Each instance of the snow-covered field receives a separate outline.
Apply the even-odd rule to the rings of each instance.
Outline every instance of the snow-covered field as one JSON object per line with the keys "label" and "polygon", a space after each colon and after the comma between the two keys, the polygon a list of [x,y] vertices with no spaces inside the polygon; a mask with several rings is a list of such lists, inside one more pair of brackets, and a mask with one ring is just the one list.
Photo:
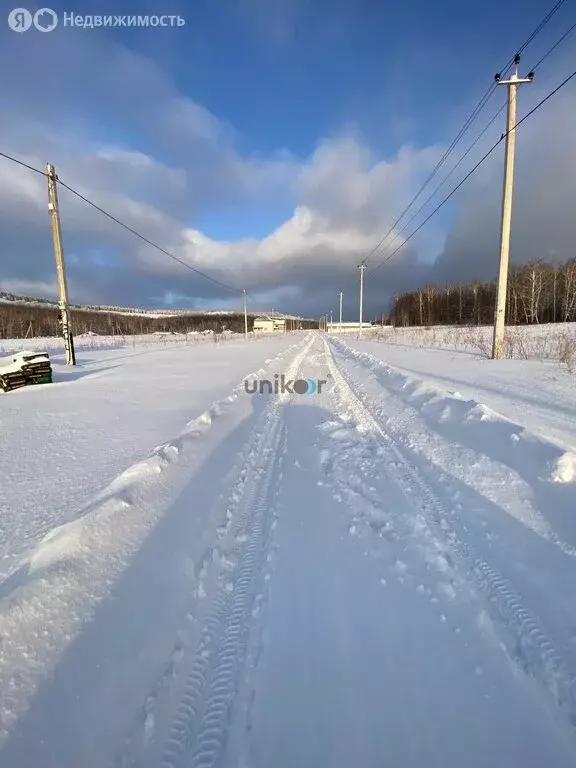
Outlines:
{"label": "snow-covered field", "polygon": [[[245,343],[82,351],[77,371],[56,367],[56,383],[0,396],[0,466],[9,470],[0,487],[4,580],[0,582],[0,766],[57,768],[218,766],[225,768],[407,767],[418,768],[568,767],[576,764],[576,403],[572,375],[552,361],[483,359],[479,352],[302,333]],[[242,381],[253,373],[270,380],[276,374],[329,382],[320,394],[247,395]]]}
{"label": "snow-covered field", "polygon": [[[74,337],[75,350],[82,350],[154,347],[172,345],[189,346],[209,343],[213,344],[224,343],[244,343],[244,335],[227,332],[220,334],[215,334],[209,331],[203,332],[191,332],[187,334],[171,333],[138,334],[129,336],[88,334],[79,335]],[[64,353],[64,344],[61,337],[45,337],[33,339],[0,339],[0,355],[8,355],[14,352],[30,349],[57,354]],[[264,337],[260,333],[257,337],[252,332],[249,336],[249,341],[256,341]]]}
{"label": "snow-covered field", "polygon": [[[570,371],[576,371],[576,323],[557,323],[514,327],[506,326],[502,357],[510,359],[541,360],[555,361],[563,365]],[[382,341],[388,344],[408,345],[423,348],[447,349],[473,352],[484,358],[491,357],[493,326],[441,326],[419,327],[398,327],[386,326],[365,332],[363,337]]]}
{"label": "snow-covered field", "polygon": [[[0,465],[2,472],[0,495],[0,578],[9,574],[22,554],[53,528],[79,514],[86,502],[124,470],[145,457],[159,444],[178,433],[188,420],[208,408],[212,402],[228,395],[241,378],[258,369],[267,359],[295,342],[295,337],[287,335],[279,339],[262,338],[245,342],[242,337],[220,344],[204,341],[192,344],[153,342],[148,336],[134,347],[77,349],[77,367],[65,367],[63,354],[50,352],[54,373],[54,384],[25,388],[6,394],[0,392]],[[35,349],[42,348],[41,339],[30,344]]]}

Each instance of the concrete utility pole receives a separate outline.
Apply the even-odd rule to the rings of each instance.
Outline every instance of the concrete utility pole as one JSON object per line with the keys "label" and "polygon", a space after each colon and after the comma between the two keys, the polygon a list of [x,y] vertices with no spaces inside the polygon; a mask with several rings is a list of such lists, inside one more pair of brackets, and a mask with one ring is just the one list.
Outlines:
{"label": "concrete utility pole", "polygon": [[248,330],[247,307],[247,296],[246,289],[243,289],[243,302],[244,324],[244,331],[245,339],[248,340]]}
{"label": "concrete utility pole", "polygon": [[342,313],[343,297],[343,293],[341,290],[340,293],[339,314],[339,331],[341,334],[342,330]]}
{"label": "concrete utility pole", "polygon": [[364,277],[364,272],[366,268],[366,264],[363,262],[359,265],[360,273],[360,286],[359,309],[359,335],[362,336],[363,312],[363,299]]}
{"label": "concrete utility pole", "polygon": [[535,74],[531,71],[525,79],[518,76],[520,57],[518,53],[514,60],[515,70],[509,80],[501,80],[499,73],[495,77],[495,81],[499,84],[508,86],[507,126],[502,204],[500,244],[500,258],[493,335],[492,360],[501,358],[504,336],[510,240],[514,170],[517,87],[522,84],[531,83]]}
{"label": "concrete utility pole", "polygon": [[76,366],[74,343],[71,328],[66,275],[65,269],[57,189],[57,177],[54,165],[47,163],[48,194],[48,209],[50,214],[59,293],[59,308],[60,322],[65,346],[66,364]]}

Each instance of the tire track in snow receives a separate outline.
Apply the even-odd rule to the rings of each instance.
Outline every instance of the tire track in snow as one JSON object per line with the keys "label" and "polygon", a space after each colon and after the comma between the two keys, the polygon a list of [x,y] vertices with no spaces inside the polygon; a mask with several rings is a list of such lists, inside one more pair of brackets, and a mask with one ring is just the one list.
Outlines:
{"label": "tire track in snow", "polygon": [[246,670],[236,698],[235,708],[239,715],[236,730],[231,733],[231,744],[232,754],[237,765],[246,768],[250,763],[252,744],[250,737],[252,731],[253,711],[257,693],[255,683],[255,677],[266,643],[266,614],[269,598],[269,586],[274,566],[274,555],[278,548],[274,540],[279,518],[277,503],[284,475],[282,465],[285,459],[287,450],[287,430],[283,429],[282,441],[280,448],[280,464],[271,512],[272,517],[265,549],[267,553],[263,565],[260,588],[255,597],[251,613],[253,622],[246,659]]}
{"label": "tire track in snow", "polygon": [[[189,666],[188,658],[198,644],[198,628],[213,620],[213,616],[222,606],[220,592],[213,601],[214,580],[217,588],[223,585],[229,590],[231,586],[230,575],[237,566],[239,551],[246,538],[245,531],[246,519],[241,515],[245,505],[244,494],[253,469],[258,462],[262,447],[263,436],[270,422],[274,401],[270,399],[257,421],[233,465],[222,480],[223,489],[229,489],[220,496],[209,516],[214,525],[214,533],[210,527],[202,537],[207,543],[202,555],[194,562],[190,557],[184,564],[185,576],[192,584],[189,603],[183,612],[181,622],[175,633],[171,652],[139,708],[120,746],[115,752],[112,763],[117,768],[143,768],[152,764],[157,767],[160,733],[165,730],[172,703],[181,690],[183,670]],[[307,354],[313,340],[309,337],[299,341],[273,358],[266,360],[266,364],[288,360],[288,368],[293,374]],[[267,371],[264,367],[248,376],[253,378]],[[205,422],[202,415],[196,422]],[[165,445],[155,451],[161,453]],[[243,388],[239,384],[235,392]],[[212,607],[212,614],[206,614]]]}
{"label": "tire track in snow", "polygon": [[210,685],[210,692],[204,706],[204,714],[194,741],[194,749],[188,751],[194,755],[189,764],[195,768],[207,768],[214,765],[224,746],[229,712],[236,690],[238,667],[244,661],[250,625],[250,616],[255,597],[255,584],[265,556],[264,546],[270,522],[269,505],[272,483],[276,468],[276,459],[282,430],[277,423],[272,429],[272,441],[262,455],[268,466],[255,490],[247,499],[247,508],[253,510],[249,528],[249,539],[239,565],[232,593],[225,607],[223,630],[219,649],[215,654],[216,664]]}
{"label": "tire track in snow", "polygon": [[[576,548],[565,541],[556,533],[550,524],[537,508],[531,507],[526,514],[520,514],[516,511],[510,510],[507,505],[503,505],[503,509],[543,538],[549,541],[559,548],[562,552],[570,557],[576,557]],[[389,374],[393,369],[381,360],[368,353],[358,351],[339,340],[337,344],[339,351],[349,360],[360,365],[374,376],[378,385],[388,393],[399,398],[399,393],[392,387],[387,386],[386,380],[382,381],[382,374]],[[491,473],[497,472],[500,461],[482,450],[472,447],[465,447],[464,450],[478,455],[492,464],[486,470]],[[534,491],[529,480],[511,466],[506,466],[505,471],[517,476],[523,484],[527,484],[533,495]],[[399,371],[395,375],[404,377],[406,381],[412,388],[417,382],[417,388],[426,384],[416,379],[412,381]],[[467,404],[471,413],[478,408],[485,408],[482,403],[471,401]],[[489,488],[478,488],[479,492],[487,495],[489,499],[495,503],[500,503],[492,498]],[[453,395],[446,393],[440,396],[449,402]],[[515,425],[518,431],[524,431],[520,425]],[[518,435],[513,433],[511,437],[518,440]],[[445,406],[449,411],[453,403]],[[412,408],[418,407],[410,403]],[[506,419],[497,414],[498,418]],[[536,441],[542,441],[537,436]],[[406,384],[401,388],[404,390]]]}
{"label": "tire track in snow", "polygon": [[407,496],[411,504],[417,503],[422,511],[449,544],[463,570],[472,577],[473,585],[486,598],[488,614],[514,637],[514,645],[505,647],[506,652],[521,669],[541,686],[570,723],[576,730],[576,676],[540,623],[525,607],[520,596],[511,583],[483,558],[459,533],[447,508],[417,467],[379,421],[374,402],[352,385],[336,364],[328,343],[324,339],[329,370],[333,375],[337,391],[348,408],[361,433],[376,436],[394,456],[396,469],[403,475],[404,482],[399,483],[400,487],[415,488],[417,493]]}
{"label": "tire track in snow", "polygon": [[[267,548],[274,519],[271,501],[275,485],[280,479],[279,466],[284,430],[282,407],[291,400],[289,396],[281,395],[272,400],[267,412],[266,423],[245,482],[235,529],[236,549],[231,558],[235,565],[232,577],[220,586],[195,655],[165,747],[161,762],[162,768],[180,768],[184,765],[205,768],[216,765],[225,750],[233,705],[246,661],[254,605],[257,597],[259,577],[267,560]],[[294,359],[287,373],[287,378],[294,378],[314,341],[313,336]]]}
{"label": "tire track in snow", "polygon": [[[221,581],[229,575],[236,565],[237,536],[241,536],[238,529],[245,523],[239,512],[250,468],[256,461],[263,433],[270,416],[266,409],[260,416],[238,459],[223,481],[224,488],[232,486],[228,496],[221,497],[218,512],[213,516],[217,522],[216,541],[209,544],[197,562],[189,561],[191,572],[190,576],[193,586],[189,604],[182,623],[175,636],[173,649],[159,676],[150,690],[129,735],[117,755],[115,764],[118,768],[139,767],[149,764],[144,754],[158,733],[157,720],[165,719],[163,708],[167,698],[174,694],[173,688],[178,681],[179,669],[186,661],[192,642],[193,624],[198,617],[202,621],[202,605],[207,593],[207,580],[213,563],[221,570],[218,575]],[[229,546],[230,538],[235,546]],[[219,606],[214,604],[213,609],[218,610]]]}

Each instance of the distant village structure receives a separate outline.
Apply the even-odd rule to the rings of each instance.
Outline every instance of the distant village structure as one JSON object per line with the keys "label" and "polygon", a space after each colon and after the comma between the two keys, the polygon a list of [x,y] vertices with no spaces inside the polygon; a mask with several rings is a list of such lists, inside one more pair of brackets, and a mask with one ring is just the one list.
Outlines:
{"label": "distant village structure", "polygon": [[254,321],[253,329],[255,333],[271,333],[280,332],[284,333],[286,330],[286,320],[279,318],[257,317]]}
{"label": "distant village structure", "polygon": [[[261,333],[265,334],[272,333],[283,333],[295,330],[299,330],[303,328],[303,319],[301,318],[289,316],[283,316],[272,314],[265,314],[255,317],[253,324],[253,329],[254,333]],[[310,321],[304,321],[309,325]]]}
{"label": "distant village structure", "polygon": [[[328,322],[326,325],[326,330],[328,334],[351,333],[358,333],[360,329],[360,322],[344,322],[340,323],[336,322]],[[374,324],[370,322],[362,322],[362,329],[369,329],[374,327]]]}

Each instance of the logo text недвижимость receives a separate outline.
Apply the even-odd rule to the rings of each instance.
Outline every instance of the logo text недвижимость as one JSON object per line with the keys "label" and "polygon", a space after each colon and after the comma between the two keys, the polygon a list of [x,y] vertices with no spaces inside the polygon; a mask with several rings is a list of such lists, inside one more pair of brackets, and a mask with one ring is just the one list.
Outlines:
{"label": "logo text \u043d\u0435\u0434\u0432\u0438\u0436\u0438\u043c\u043e\u0441\u0442\u044c", "polygon": [[77,27],[87,29],[113,27],[182,27],[187,22],[181,16],[164,14],[160,15],[108,15],[96,14],[82,15],[71,12],[64,12],[60,14],[50,8],[44,7],[33,13],[25,8],[14,8],[8,15],[8,26],[14,31],[20,33],[25,32],[33,28],[40,32],[50,32],[56,29],[61,18],[63,27]]}
{"label": "logo text \u043d\u0435\u0434\u0432\u0438\u0436\u0438\u043c\u043e\u0441\u0442\u044c", "polygon": [[251,380],[245,380],[244,385],[246,394],[293,394],[306,395],[321,394],[326,390],[326,386],[330,381],[327,379],[287,379],[284,374],[275,374],[273,380],[255,378]]}

